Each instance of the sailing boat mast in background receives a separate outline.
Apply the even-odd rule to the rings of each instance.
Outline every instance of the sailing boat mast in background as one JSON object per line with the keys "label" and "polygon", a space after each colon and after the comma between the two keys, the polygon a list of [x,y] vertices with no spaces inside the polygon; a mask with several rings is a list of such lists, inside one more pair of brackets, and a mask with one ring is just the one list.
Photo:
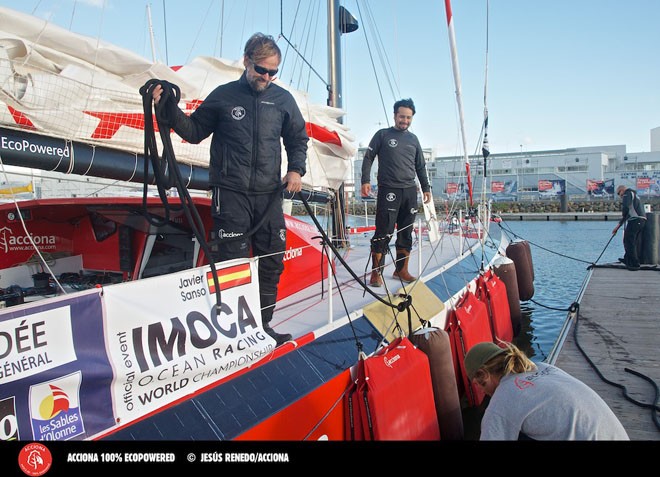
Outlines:
{"label": "sailing boat mast in background", "polygon": [[464,116],[461,91],[461,84],[460,71],[458,61],[452,13],[450,0],[445,0],[445,7],[447,20],[452,63],[456,94],[457,103],[459,112],[460,128],[466,169],[469,199],[469,206],[473,207],[473,194],[470,170],[469,157],[468,157],[466,137],[464,122]]}
{"label": "sailing boat mast in background", "polygon": [[151,48],[152,52],[152,60],[155,64],[157,62],[154,33],[151,12],[151,7],[148,3],[146,7],[147,10],[147,14],[149,30]]}

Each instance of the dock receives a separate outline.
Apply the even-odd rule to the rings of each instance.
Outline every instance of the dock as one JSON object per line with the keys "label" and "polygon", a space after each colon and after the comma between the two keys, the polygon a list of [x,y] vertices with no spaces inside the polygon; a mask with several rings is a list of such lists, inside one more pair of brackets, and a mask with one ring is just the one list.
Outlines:
{"label": "dock", "polygon": [[630,271],[618,263],[593,268],[580,295],[577,313],[571,314],[560,334],[559,339],[547,361],[558,366],[590,386],[607,402],[624,426],[632,441],[660,441],[660,397],[658,389],[660,383],[660,265],[643,265],[640,271]]}
{"label": "dock", "polygon": [[518,213],[502,213],[498,214],[504,221],[618,221],[621,217],[621,212],[550,212],[546,213],[532,212],[522,212]]}

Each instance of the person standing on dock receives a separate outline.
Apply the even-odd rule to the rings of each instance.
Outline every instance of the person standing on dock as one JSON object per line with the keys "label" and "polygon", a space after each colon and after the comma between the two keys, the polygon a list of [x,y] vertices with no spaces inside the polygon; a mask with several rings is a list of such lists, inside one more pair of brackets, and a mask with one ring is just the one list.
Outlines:
{"label": "person standing on dock", "polygon": [[629,436],[621,423],[605,401],[590,387],[557,367],[546,363],[534,363],[518,348],[510,343],[502,343],[501,347],[491,341],[475,344],[466,355],[464,361],[467,377],[491,397],[482,419],[480,440],[629,440]]}
{"label": "person standing on dock", "polygon": [[623,185],[617,186],[617,193],[622,199],[621,209],[622,213],[622,218],[613,230],[612,235],[616,234],[621,226],[625,224],[623,241],[625,253],[623,259],[619,259],[627,266],[628,270],[640,270],[639,254],[638,253],[641,247],[641,241],[646,221],[646,217],[640,200],[636,191]]}
{"label": "person standing on dock", "polygon": [[394,126],[377,131],[371,140],[364,156],[361,172],[361,193],[364,198],[371,194],[370,174],[373,162],[378,157],[379,164],[377,176],[378,189],[376,206],[375,231],[371,241],[372,269],[369,285],[377,288],[383,284],[381,275],[385,257],[389,249],[389,242],[396,226],[397,229],[396,250],[396,263],[394,277],[408,283],[417,279],[408,272],[408,264],[412,243],[412,227],[418,207],[415,177],[419,179],[425,204],[431,200],[430,185],[428,180],[422,148],[416,135],[409,131],[416,109],[412,99],[402,99],[394,103]]}

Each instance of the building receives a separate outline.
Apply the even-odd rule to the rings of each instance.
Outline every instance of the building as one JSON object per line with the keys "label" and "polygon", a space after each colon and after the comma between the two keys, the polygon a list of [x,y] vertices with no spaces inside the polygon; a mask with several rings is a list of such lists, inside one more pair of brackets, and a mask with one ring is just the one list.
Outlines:
{"label": "building", "polygon": [[[472,196],[477,198],[483,191],[495,201],[554,199],[565,193],[569,200],[587,200],[591,198],[613,198],[616,186],[623,185],[636,189],[641,196],[660,197],[660,127],[651,131],[652,152],[627,153],[625,145],[581,147],[553,150],[489,154],[485,160],[483,156],[469,156]],[[465,160],[463,156],[433,157],[430,149],[425,149],[429,178],[435,198],[464,199],[467,195],[469,187],[467,180]],[[360,172],[364,148],[360,148],[355,162],[354,175],[356,185],[360,183]],[[376,160],[372,173],[372,183],[375,183]],[[657,142],[652,141],[657,135]]]}

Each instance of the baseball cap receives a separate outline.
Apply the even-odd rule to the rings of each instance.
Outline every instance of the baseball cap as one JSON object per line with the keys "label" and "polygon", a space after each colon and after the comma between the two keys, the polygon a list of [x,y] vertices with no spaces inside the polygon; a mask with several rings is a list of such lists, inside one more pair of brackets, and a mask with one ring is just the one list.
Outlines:
{"label": "baseball cap", "polygon": [[506,348],[502,348],[493,342],[482,342],[473,346],[468,352],[465,357],[464,362],[465,368],[468,377],[471,381],[478,370],[491,359],[507,351]]}

